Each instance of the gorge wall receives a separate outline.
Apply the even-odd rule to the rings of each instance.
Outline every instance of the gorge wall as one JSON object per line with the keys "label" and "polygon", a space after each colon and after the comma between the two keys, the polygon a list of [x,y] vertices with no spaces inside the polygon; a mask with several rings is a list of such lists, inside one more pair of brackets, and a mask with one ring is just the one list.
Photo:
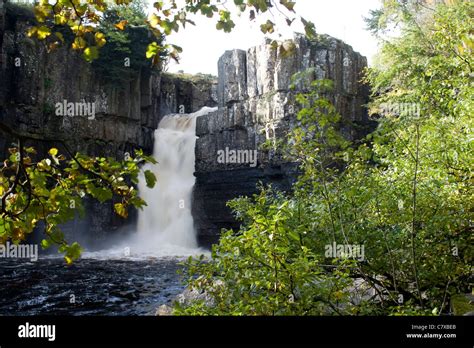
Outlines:
{"label": "gorge wall", "polygon": [[[270,41],[247,51],[239,50],[227,51],[218,61],[218,111],[197,119],[196,174],[193,208],[195,222],[201,241],[207,243],[214,241],[222,228],[235,228],[239,227],[225,203],[232,198],[256,193],[257,182],[270,183],[281,190],[289,190],[296,177],[296,167],[294,163],[287,163],[270,151],[263,151],[258,147],[268,139],[281,139],[287,134],[296,118],[298,108],[294,100],[295,94],[305,89],[301,84],[291,89],[291,77],[296,73],[310,69],[309,80],[320,79],[331,79],[334,83],[334,89],[330,97],[342,117],[341,129],[347,138],[354,139],[366,134],[371,125],[365,105],[368,101],[369,91],[367,86],[360,82],[367,64],[366,58],[353,51],[352,47],[334,38],[322,35],[317,40],[309,41],[302,35],[295,35],[294,39],[275,46]],[[252,167],[247,164],[218,163],[218,151],[225,151],[257,150],[257,165]]]}

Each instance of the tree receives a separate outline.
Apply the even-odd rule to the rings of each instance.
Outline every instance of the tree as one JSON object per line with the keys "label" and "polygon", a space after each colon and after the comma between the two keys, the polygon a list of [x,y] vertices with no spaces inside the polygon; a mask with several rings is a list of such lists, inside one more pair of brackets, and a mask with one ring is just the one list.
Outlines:
{"label": "tree", "polygon": [[[299,124],[289,134],[288,147],[280,150],[299,161],[302,174],[289,195],[267,188],[252,198],[240,198],[229,203],[242,223],[240,231],[227,231],[213,251],[211,259],[188,260],[187,286],[208,295],[208,300],[176,305],[175,313],[196,315],[219,314],[245,315],[372,314],[412,315],[446,313],[451,295],[469,291],[472,274],[472,173],[473,88],[471,84],[473,56],[472,18],[473,4],[467,1],[454,1],[434,7],[425,14],[430,20],[419,21],[419,14],[411,11],[418,3],[403,1],[387,1],[377,18],[396,19],[401,31],[398,36],[384,37],[378,65],[369,71],[367,78],[373,89],[371,109],[378,122],[378,129],[359,142],[350,143],[338,134],[339,117],[326,97],[330,82],[313,81],[311,92],[298,94],[296,99],[301,108],[298,117]],[[356,255],[350,250],[344,254],[325,253],[333,245],[363,247],[364,253]],[[371,290],[358,293],[359,286]]]}

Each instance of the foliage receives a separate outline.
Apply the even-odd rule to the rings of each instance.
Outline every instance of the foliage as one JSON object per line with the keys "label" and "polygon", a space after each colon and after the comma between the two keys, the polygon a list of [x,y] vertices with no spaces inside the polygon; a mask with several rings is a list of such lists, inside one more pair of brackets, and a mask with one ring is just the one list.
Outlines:
{"label": "foliage", "polygon": [[[99,57],[92,64],[94,68],[106,82],[115,86],[120,86],[134,78],[143,69],[150,70],[150,65],[144,57],[148,46],[153,40],[151,33],[144,24],[146,20],[146,15],[144,11],[145,4],[139,0],[135,0],[129,5],[112,6],[105,12],[99,26],[100,32],[103,33],[103,41],[104,46],[101,48]],[[128,25],[122,29],[115,25],[122,20],[127,21]],[[164,58],[164,52],[161,58]]]}
{"label": "foliage", "polygon": [[[111,2],[100,0],[92,0],[85,2],[78,0],[58,0],[50,2],[49,0],[41,0],[35,4],[35,13],[38,24],[29,29],[29,35],[46,41],[50,48],[58,47],[64,41],[60,32],[55,30],[52,23],[70,28],[75,36],[71,47],[83,53],[85,60],[92,61],[98,58],[99,50],[103,45],[104,32],[99,24],[103,21],[110,8],[113,4],[121,6],[129,6],[132,0],[115,0]],[[146,24],[156,40],[148,45],[146,57],[152,59],[155,65],[162,62],[161,57],[165,55],[177,60],[182,48],[175,45],[161,42],[164,37],[178,31],[188,25],[195,25],[191,19],[192,15],[200,15],[210,18],[218,17],[215,29],[230,32],[235,26],[231,12],[228,8],[226,3],[219,0],[187,0],[181,5],[181,1],[173,0],[166,1],[158,0],[153,5],[154,11],[145,22],[140,19],[141,24]],[[249,16],[250,20],[256,20],[257,14],[268,13],[273,8],[284,16],[287,24],[291,26],[296,17],[294,9],[295,1],[283,0],[233,0],[233,5],[240,13],[244,13]],[[114,25],[120,30],[124,30],[130,23],[127,16],[120,16]],[[263,33],[271,33],[275,31],[275,23],[269,20],[260,26]],[[300,17],[308,36],[315,35],[314,24]]]}
{"label": "foliage", "polygon": [[313,235],[304,228],[305,217],[300,209],[301,202],[277,195],[271,190],[262,188],[254,203],[245,198],[231,202],[230,206],[248,222],[237,234],[228,230],[221,238],[220,244],[214,247],[211,261],[203,259],[188,261],[189,271],[191,275],[189,286],[205,291],[212,297],[213,303],[211,307],[201,300],[189,306],[177,305],[176,312],[180,314],[219,315],[292,315],[297,314],[314,315],[349,314],[350,307],[339,307],[339,303],[348,302],[344,290],[349,284],[349,272],[354,263],[350,260],[334,260],[334,271],[329,271],[324,265],[323,258],[312,246]]}
{"label": "foliage", "polygon": [[[64,253],[66,262],[70,263],[80,256],[81,248],[78,243],[68,244],[59,226],[75,217],[77,213],[84,214],[83,198],[87,195],[101,202],[113,200],[116,213],[126,219],[128,207],[133,206],[141,209],[146,204],[139,196],[133,185],[138,183],[139,163],[156,163],[153,158],[143,155],[142,151],[137,150],[135,158],[129,157],[120,162],[110,158],[90,157],[79,153],[73,156],[65,145],[69,160],[55,148],[50,148],[47,158],[35,160],[36,150],[31,147],[24,147],[24,139],[20,138],[18,146],[9,149],[10,157],[4,161],[0,169],[0,245],[9,240],[18,243],[23,242],[36,228],[43,228],[46,238],[40,243],[44,249],[54,244],[59,246],[59,252]],[[151,172],[146,173],[148,186],[153,187],[156,180]]]}
{"label": "foliage", "polygon": [[[417,16],[395,16],[404,20],[401,34],[383,45],[378,67],[370,70],[367,78],[373,87],[372,111],[380,116],[377,130],[358,143],[350,143],[338,133],[339,117],[326,96],[330,83],[322,81],[312,82],[311,92],[298,94],[296,99],[302,108],[298,115],[299,122],[289,136],[286,154],[300,161],[302,173],[291,194],[284,195],[267,187],[252,198],[240,198],[229,203],[242,223],[240,231],[227,231],[212,253],[212,259],[188,260],[187,286],[211,295],[212,303],[199,302],[176,306],[175,313],[196,315],[217,314],[255,315],[294,314],[356,314],[427,315],[447,312],[449,297],[468,291],[472,275],[472,214],[473,210],[472,173],[473,88],[472,83],[472,2],[456,1],[449,5],[439,4],[431,14],[431,19],[420,24]],[[365,251],[362,259],[350,255],[326,255],[325,248],[332,243],[363,246]],[[355,280],[360,281],[372,292],[357,292]]]}

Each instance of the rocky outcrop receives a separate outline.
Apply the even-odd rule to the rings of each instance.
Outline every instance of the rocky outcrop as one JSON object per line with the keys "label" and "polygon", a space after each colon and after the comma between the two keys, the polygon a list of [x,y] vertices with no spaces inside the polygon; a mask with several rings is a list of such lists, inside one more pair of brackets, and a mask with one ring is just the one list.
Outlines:
{"label": "rocky outcrop", "polygon": [[217,79],[210,75],[204,75],[172,74],[164,73],[161,77],[159,100],[159,115],[165,115],[175,113],[190,113],[195,112],[205,106],[212,107],[217,106]]}
{"label": "rocky outcrop", "polygon": [[[297,84],[295,89],[290,88],[295,73],[309,70],[308,80],[329,79],[334,82],[334,89],[330,97],[342,117],[341,130],[349,139],[355,139],[366,133],[370,125],[365,105],[368,100],[368,87],[360,82],[363,71],[367,64],[366,59],[340,40],[327,36],[320,36],[316,41],[310,41],[301,35],[296,35],[294,39],[275,45],[269,42],[245,51],[239,50],[227,51],[219,60],[218,102],[219,108],[217,112],[198,118],[197,125],[196,162],[196,182],[194,193],[193,213],[201,241],[214,241],[221,228],[234,228],[238,226],[226,205],[227,200],[243,195],[250,195],[256,192],[256,185],[259,181],[272,184],[280,189],[289,190],[296,177],[296,166],[292,163],[286,163],[272,152],[260,150],[259,146],[267,140],[282,139],[291,128],[298,110],[294,100],[295,94],[305,89],[304,84]],[[257,151],[257,165],[253,168],[243,156],[239,162],[239,156],[249,155],[248,151]],[[235,151],[237,160],[233,159],[231,151]],[[218,158],[225,152],[225,157]]]}
{"label": "rocky outcrop", "polygon": [[[72,150],[99,156],[111,156],[121,160],[125,153],[139,147],[149,153],[153,152],[154,132],[162,116],[169,113],[188,112],[196,111],[206,105],[216,105],[216,81],[209,77],[186,78],[182,75],[162,74],[157,70],[142,67],[127,83],[113,85],[103,80],[83,58],[66,46],[49,53],[42,44],[27,37],[26,31],[35,21],[30,9],[12,5],[4,6],[0,0],[0,40],[1,44],[0,89],[0,120],[21,132],[49,139],[60,139],[66,141]],[[77,220],[65,227],[73,239],[85,242],[102,240],[113,231],[123,226],[125,222],[114,214],[112,204],[89,203],[85,220]],[[67,116],[57,115],[56,104],[65,102],[94,104],[95,114],[93,118],[86,115]],[[4,157],[13,140],[0,133],[0,157]],[[59,146],[54,141],[50,143],[38,142],[33,144],[43,154],[52,146]],[[134,224],[133,218],[127,222]]]}

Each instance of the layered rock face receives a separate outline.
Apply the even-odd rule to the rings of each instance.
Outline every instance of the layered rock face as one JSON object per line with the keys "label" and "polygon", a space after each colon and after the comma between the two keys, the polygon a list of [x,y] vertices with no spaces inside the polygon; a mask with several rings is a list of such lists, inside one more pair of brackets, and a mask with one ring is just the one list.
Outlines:
{"label": "layered rock face", "polygon": [[[34,19],[30,10],[7,6],[0,0],[0,41],[1,45],[0,88],[0,120],[20,132],[46,139],[60,139],[66,141],[71,150],[99,156],[111,156],[122,160],[126,152],[133,153],[134,148],[142,148],[149,153],[153,152],[154,132],[164,114],[196,111],[207,105],[216,105],[216,82],[209,78],[185,79],[178,75],[162,74],[158,71],[143,67],[128,83],[117,85],[109,84],[96,74],[92,66],[84,61],[81,56],[66,46],[48,54],[42,44],[27,37],[26,32]],[[89,201],[87,219],[75,221],[66,227],[71,237],[84,242],[101,240],[126,222],[114,214],[112,204],[102,204]],[[94,104],[95,114],[93,118],[87,115],[67,116],[57,115],[56,104],[65,102]],[[4,158],[13,140],[0,133],[0,157]],[[65,151],[55,142],[31,142],[43,155],[52,146],[58,147],[60,151]],[[133,217],[128,223],[135,223]]]}
{"label": "layered rock face", "polygon": [[217,81],[214,76],[204,75],[170,74],[165,73],[161,75],[161,80],[159,98],[159,107],[158,114],[161,116],[176,113],[190,113],[195,112],[205,106],[213,107],[217,105]]}
{"label": "layered rock face", "polygon": [[[196,170],[196,183],[194,193],[193,211],[195,222],[201,241],[205,242],[214,241],[222,228],[237,228],[238,224],[233,218],[230,211],[226,206],[227,201],[236,197],[255,193],[257,182],[270,183],[281,190],[289,190],[296,177],[296,164],[286,163],[271,152],[259,150],[259,146],[267,140],[281,139],[287,134],[295,120],[298,108],[294,101],[295,93],[304,90],[303,84],[291,90],[292,76],[296,73],[310,69],[309,80],[320,79],[331,79],[334,83],[334,90],[330,97],[342,117],[341,130],[350,139],[357,138],[366,133],[370,126],[365,105],[368,100],[368,87],[360,82],[364,69],[367,65],[366,59],[341,41],[327,36],[321,36],[318,40],[310,41],[300,34],[293,39],[282,43],[277,47],[269,43],[245,51],[239,50],[227,51],[219,60],[218,104],[219,111],[197,119]],[[248,157],[256,151],[257,163],[250,163]]]}

